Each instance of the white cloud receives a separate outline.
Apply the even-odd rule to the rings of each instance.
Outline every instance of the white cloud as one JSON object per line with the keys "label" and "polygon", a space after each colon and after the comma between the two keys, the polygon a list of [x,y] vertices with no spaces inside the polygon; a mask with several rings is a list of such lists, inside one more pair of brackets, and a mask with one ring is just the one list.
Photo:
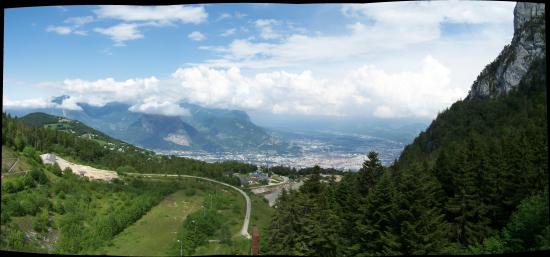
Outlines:
{"label": "white cloud", "polygon": [[150,95],[154,95],[159,93],[160,81],[155,77],[149,77],[151,78],[139,79],[130,79],[123,81],[117,81],[112,78],[102,79],[94,81],[89,81],[78,79],[67,79],[63,81],[62,90],[64,94],[79,97],[79,100],[97,106],[101,106],[109,102],[114,101],[124,102],[132,104]]}
{"label": "white cloud", "polygon": [[281,35],[274,31],[273,26],[278,25],[280,22],[276,20],[272,19],[259,19],[255,21],[255,25],[260,31],[260,37],[267,40],[272,39],[276,39],[281,37]]}
{"label": "white cloud", "polygon": [[11,100],[5,96],[3,98],[3,108],[18,109],[23,109],[44,108],[51,108],[55,105],[46,99],[38,98],[31,99],[17,100]]}
{"label": "white cloud", "polygon": [[76,104],[76,99],[72,97],[65,99],[61,105],[50,101],[53,99],[43,98],[38,98],[19,100],[11,100],[4,96],[3,99],[3,109],[9,108],[10,109],[32,109],[53,108],[58,109],[79,110],[83,110],[78,106]]}
{"label": "white cloud", "polygon": [[[505,44],[512,28],[513,12],[514,3],[476,2],[447,2],[400,2],[342,5],[342,12],[351,18],[346,30],[341,33],[329,35],[324,34],[310,35],[303,29],[295,29],[296,33],[288,34],[290,28],[279,34],[273,28],[279,21],[265,19],[255,20],[255,26],[259,29],[261,38],[265,40],[279,38],[281,42],[271,43],[241,39],[236,39],[229,44],[212,48],[219,57],[204,61],[204,65],[227,68],[233,66],[254,69],[273,69],[303,67],[334,70],[336,63],[354,63],[360,66],[360,61],[372,63],[372,59],[391,53],[403,56],[422,48],[430,48],[429,44],[439,44],[442,39],[442,25],[450,23],[476,24],[476,30],[463,32],[464,36],[458,40],[479,43],[465,48],[459,48],[450,43],[442,47],[449,51],[460,52],[484,48],[494,48],[495,42],[500,45],[496,51]],[[484,58],[480,61],[484,63],[491,61]],[[423,55],[431,54],[424,49]],[[251,50],[244,49],[256,49],[251,56]],[[350,68],[336,68],[345,71]]]}
{"label": "white cloud", "polygon": [[440,111],[447,107],[454,102],[465,96],[464,88],[455,88],[450,82],[450,70],[437,60],[430,56],[426,56],[420,63],[418,70],[407,71],[396,73],[389,73],[374,66],[365,66],[351,72],[342,83],[346,87],[354,88],[352,91],[361,96],[371,99],[370,105],[375,108],[373,115],[383,117],[404,116],[433,117]]}
{"label": "white cloud", "polygon": [[46,29],[47,32],[54,32],[61,35],[67,35],[71,33],[72,31],[73,30],[69,27],[63,26],[48,26]]}
{"label": "white cloud", "polygon": [[94,11],[99,18],[119,19],[127,22],[146,21],[153,21],[163,23],[177,22],[198,24],[206,21],[208,15],[202,6],[197,7],[191,6],[173,5],[175,6],[132,6],[111,5],[107,6],[101,6],[96,10]]}
{"label": "white cloud", "polygon": [[151,96],[146,98],[141,102],[134,105],[129,108],[130,111],[135,112],[139,112],[143,113],[163,115],[170,116],[189,116],[190,114],[188,110],[178,105],[177,103],[166,100],[167,99],[160,100],[160,98],[156,96]]}
{"label": "white cloud", "polygon": [[75,34],[83,36],[84,36],[88,35],[86,31],[78,28],[84,25],[94,21],[94,20],[93,16],[85,16],[81,17],[72,17],[68,18],[63,22],[70,25],[66,26],[48,26],[46,29],[47,32],[54,32],[61,35]]}
{"label": "white cloud", "polygon": [[66,21],[63,22],[70,24],[75,25],[73,26],[79,27],[92,22],[94,21],[94,17],[92,16],[82,16],[80,17],[70,17],[64,20]]}
{"label": "white cloud", "polygon": [[244,76],[238,68],[234,67],[227,69],[215,69],[202,66],[178,69],[172,76],[179,83],[183,98],[195,103],[212,107],[270,111],[276,113],[295,113],[325,115],[363,115],[367,113],[383,118],[401,116],[431,117],[465,95],[464,89],[454,87],[450,82],[450,70],[431,56],[427,56],[416,65],[419,69],[394,73],[387,72],[373,65],[364,66],[351,71],[338,80],[332,80],[317,78],[309,70],[298,73],[279,72],[259,73],[254,76]]}
{"label": "white cloud", "polygon": [[198,31],[194,31],[188,35],[188,39],[189,38],[192,40],[197,41],[201,41],[205,39],[206,37],[205,35]]}
{"label": "white cloud", "polygon": [[224,32],[220,35],[224,37],[232,35],[236,32],[236,29],[234,28],[230,28],[232,29],[228,29],[224,31]]}
{"label": "white cloud", "polygon": [[366,17],[375,20],[375,22],[389,24],[400,24],[407,27],[414,26],[436,26],[442,22],[469,23],[498,23],[507,22],[510,18],[510,9],[516,4],[512,2],[495,4],[494,2],[478,1],[414,1],[410,2],[390,2],[371,4],[346,4],[342,6],[341,12],[348,17]]}
{"label": "white cloud", "polygon": [[217,22],[225,19],[229,19],[233,16],[229,13],[223,13],[214,21]]}
{"label": "white cloud", "polygon": [[115,40],[115,45],[120,46],[124,45],[124,41],[139,39],[143,37],[143,34],[138,30],[138,26],[136,24],[128,23],[123,23],[107,28],[95,28],[94,31],[109,36],[114,42]]}

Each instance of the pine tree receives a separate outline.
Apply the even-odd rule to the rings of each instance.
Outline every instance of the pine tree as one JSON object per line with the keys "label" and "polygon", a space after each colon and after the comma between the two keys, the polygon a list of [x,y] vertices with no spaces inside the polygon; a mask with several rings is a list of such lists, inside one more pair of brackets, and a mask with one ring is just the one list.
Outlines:
{"label": "pine tree", "polygon": [[313,172],[300,188],[300,192],[302,192],[308,194],[318,194],[321,192],[322,188],[320,172],[320,167],[316,164],[313,169]]}
{"label": "pine tree", "polygon": [[395,202],[395,191],[390,172],[384,172],[380,179],[379,183],[375,186],[366,199],[366,204],[362,205],[358,210],[360,217],[356,223],[356,227],[359,247],[358,256],[373,255],[386,255],[384,254],[394,255],[399,253],[397,249],[399,245],[395,233],[392,229],[392,225],[395,219],[394,216],[396,209]]}
{"label": "pine tree", "polygon": [[378,157],[378,153],[372,151],[367,154],[367,158],[369,159],[364,162],[362,167],[359,171],[359,176],[358,180],[359,184],[359,191],[362,196],[365,197],[367,196],[369,191],[376,183],[382,174],[384,169]]}
{"label": "pine tree", "polygon": [[418,165],[412,165],[402,173],[401,183],[397,187],[395,202],[397,210],[394,216],[394,223],[397,224],[394,228],[398,236],[399,250],[402,254],[421,254],[436,253],[444,247],[446,243],[445,236],[448,232],[448,227],[444,220],[444,215],[438,207],[436,195],[441,194],[442,189],[438,181],[430,172],[420,168]]}
{"label": "pine tree", "polygon": [[447,203],[446,208],[449,213],[451,225],[451,238],[462,244],[472,244],[480,242],[489,231],[489,226],[490,221],[487,215],[487,207],[483,202],[480,186],[482,174],[480,174],[478,168],[479,164],[475,161],[480,159],[476,152],[470,149],[475,149],[473,140],[469,140],[468,145],[462,145],[456,149],[455,154],[457,158],[456,165],[453,169],[453,180],[456,187],[455,194],[451,197]]}

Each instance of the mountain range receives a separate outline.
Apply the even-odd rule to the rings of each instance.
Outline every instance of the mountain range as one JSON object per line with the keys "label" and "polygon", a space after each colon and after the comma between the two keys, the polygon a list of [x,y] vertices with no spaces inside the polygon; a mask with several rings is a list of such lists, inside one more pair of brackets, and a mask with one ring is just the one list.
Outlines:
{"label": "mountain range", "polygon": [[[187,116],[171,116],[141,113],[129,111],[130,105],[119,102],[111,102],[99,107],[84,103],[77,103],[81,110],[63,110],[55,108],[25,109],[5,109],[9,113],[20,117],[31,113],[40,112],[80,121],[109,136],[145,148],[155,150],[201,150],[211,152],[238,151],[273,151],[279,153],[294,152],[299,149],[292,147],[283,140],[270,135],[265,130],[252,122],[245,111],[208,108],[188,103],[179,104],[191,113]],[[70,96],[63,95],[52,99],[53,103],[61,104]]]}

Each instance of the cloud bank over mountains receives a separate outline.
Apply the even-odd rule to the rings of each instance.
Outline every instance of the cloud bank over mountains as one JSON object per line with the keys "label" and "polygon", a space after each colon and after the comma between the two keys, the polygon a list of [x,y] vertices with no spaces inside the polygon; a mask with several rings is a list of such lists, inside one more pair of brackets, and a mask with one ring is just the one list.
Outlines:
{"label": "cloud bank over mountains", "polygon": [[[253,76],[244,75],[239,68],[234,67],[227,69],[202,66],[177,69],[168,79],[160,80],[155,77],[117,81],[111,78],[92,81],[77,79],[67,79],[57,86],[61,93],[71,96],[58,108],[77,109],[76,102],[84,102],[96,106],[102,106],[109,102],[116,101],[131,104],[130,111],[169,115],[188,115],[187,111],[177,104],[182,101],[193,103],[209,107],[255,110],[284,114],[329,115],[361,115],[366,113],[381,117],[395,117],[408,116],[429,117],[463,96],[462,90],[451,86],[449,76],[451,71],[431,56],[426,56],[418,65],[418,69],[408,72],[388,73],[372,65],[363,66],[348,73],[343,79],[335,81],[324,79],[307,70],[301,73],[277,72],[259,73]],[[21,107],[32,107],[41,108],[49,105],[47,99],[36,99],[25,101],[12,101],[5,99],[5,106],[14,108]]]}

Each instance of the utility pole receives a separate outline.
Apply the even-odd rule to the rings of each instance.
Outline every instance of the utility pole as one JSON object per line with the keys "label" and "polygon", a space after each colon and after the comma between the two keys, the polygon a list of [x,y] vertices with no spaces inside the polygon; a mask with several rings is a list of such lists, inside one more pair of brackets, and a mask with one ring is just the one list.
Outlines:
{"label": "utility pole", "polygon": [[252,236],[252,240],[251,251],[251,255],[256,256],[259,254],[259,233],[258,229],[256,225],[255,224],[253,229]]}

